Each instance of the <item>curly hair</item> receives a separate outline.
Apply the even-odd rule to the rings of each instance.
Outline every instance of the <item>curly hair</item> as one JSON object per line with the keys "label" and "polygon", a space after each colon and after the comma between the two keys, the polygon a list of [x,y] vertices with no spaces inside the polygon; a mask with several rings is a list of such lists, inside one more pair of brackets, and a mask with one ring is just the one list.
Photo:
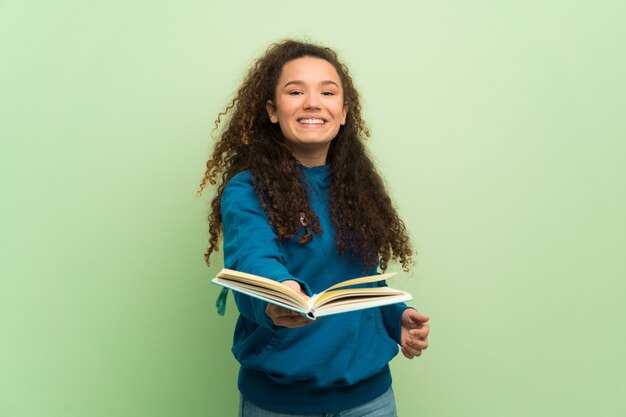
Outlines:
{"label": "curly hair", "polygon": [[221,195],[228,181],[239,172],[249,170],[252,174],[255,193],[279,239],[291,239],[300,232],[299,243],[305,244],[322,231],[318,218],[310,206],[301,172],[301,166],[288,150],[278,125],[271,122],[266,109],[266,101],[275,99],[276,86],[284,64],[304,56],[322,59],[333,65],[339,75],[348,111],[346,121],[330,144],[327,159],[331,174],[330,214],[336,229],[336,244],[340,254],[350,253],[353,258],[359,257],[365,266],[379,266],[382,270],[386,269],[390,260],[398,261],[406,271],[412,263],[412,249],[406,228],[393,205],[381,177],[376,170],[362,142],[371,135],[362,117],[359,96],[347,68],[332,49],[306,42],[287,40],[269,46],[265,54],[254,62],[232,101],[215,119],[215,130],[221,129],[198,190],[199,195],[209,184],[218,186],[210,205],[209,221],[209,245],[204,258],[208,265],[212,252],[217,251],[223,228],[221,214]]}

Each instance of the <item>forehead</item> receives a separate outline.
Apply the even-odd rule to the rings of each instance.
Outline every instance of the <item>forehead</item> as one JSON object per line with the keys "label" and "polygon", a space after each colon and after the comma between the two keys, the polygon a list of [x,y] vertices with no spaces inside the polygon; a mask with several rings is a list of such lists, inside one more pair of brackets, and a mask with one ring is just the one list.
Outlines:
{"label": "forehead", "polygon": [[279,80],[279,87],[288,82],[296,80],[307,82],[315,82],[332,81],[341,86],[339,74],[333,65],[324,59],[312,57],[303,57],[284,63]]}

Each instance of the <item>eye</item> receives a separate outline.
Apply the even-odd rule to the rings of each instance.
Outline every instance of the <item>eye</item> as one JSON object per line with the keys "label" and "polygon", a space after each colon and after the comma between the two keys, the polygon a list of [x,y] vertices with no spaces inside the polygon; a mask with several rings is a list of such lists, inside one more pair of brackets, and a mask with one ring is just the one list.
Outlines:
{"label": "eye", "polygon": [[329,91],[322,92],[322,95],[327,96],[334,96],[335,94],[334,92],[330,91]]}
{"label": "eye", "polygon": [[301,91],[296,90],[288,92],[288,95],[301,95],[302,93]]}

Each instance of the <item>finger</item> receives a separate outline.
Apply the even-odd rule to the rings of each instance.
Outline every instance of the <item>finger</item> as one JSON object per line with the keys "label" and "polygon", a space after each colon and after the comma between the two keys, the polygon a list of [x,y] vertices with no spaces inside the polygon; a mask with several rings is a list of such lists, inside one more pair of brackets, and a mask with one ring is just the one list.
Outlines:
{"label": "finger", "polygon": [[293,314],[293,311],[283,307],[275,305],[271,305],[270,309],[271,308],[276,314],[283,316],[291,315],[292,312]]}
{"label": "finger", "polygon": [[401,345],[404,346],[409,346],[422,350],[427,348],[428,346],[428,338],[422,339],[410,335],[406,337],[403,337]]}
{"label": "finger", "polygon": [[307,325],[312,322],[312,321],[301,316],[297,317],[283,317],[274,322],[279,326],[293,328],[303,327]]}
{"label": "finger", "polygon": [[286,323],[286,319],[294,316],[291,315],[291,311],[271,304],[266,307],[266,314],[272,321],[275,325],[282,326]]}
{"label": "finger", "polygon": [[427,342],[428,342],[428,333],[422,333],[419,332],[415,333],[409,333],[409,336],[407,336],[411,339],[420,340]]}
{"label": "finger", "polygon": [[302,317],[302,316],[296,313],[295,313],[288,310],[286,311],[280,311],[276,312],[275,317],[277,317],[287,319],[294,319]]}
{"label": "finger", "polygon": [[406,346],[403,347],[403,348],[409,355],[414,356],[420,356],[422,353],[422,349],[416,348],[412,346],[408,345]]}
{"label": "finger", "polygon": [[294,311],[289,309],[272,304],[269,304],[268,307],[270,314],[275,317],[300,317],[300,315]]}
{"label": "finger", "polygon": [[268,315],[270,316],[277,326],[278,325],[288,327],[300,326],[308,323],[312,321],[311,320],[292,310],[277,306],[273,306],[270,310]]}
{"label": "finger", "polygon": [[407,342],[407,346],[411,347],[418,350],[424,350],[428,348],[428,342],[424,340],[416,339],[411,339]]}
{"label": "finger", "polygon": [[418,349],[414,349],[410,347],[402,347],[401,350],[404,356],[408,359],[412,359],[417,356],[421,356],[422,352],[422,351]]}
{"label": "finger", "polygon": [[412,318],[422,321],[427,321],[429,320],[429,316],[413,308],[407,308],[408,312]]}
{"label": "finger", "polygon": [[430,330],[430,326],[422,326],[424,327],[420,327],[409,330],[409,334],[412,336],[417,337],[423,339],[428,337]]}
{"label": "finger", "polygon": [[415,324],[424,324],[428,322],[429,321],[429,317],[418,312],[416,312],[410,316],[411,321]]}
{"label": "finger", "polygon": [[404,312],[402,318],[403,324],[409,327],[416,328],[426,325],[430,317],[423,315],[417,311],[408,307]]}
{"label": "finger", "polygon": [[421,349],[426,349],[428,346],[429,342],[428,338],[415,338],[413,339],[412,340],[412,345],[417,347]]}
{"label": "finger", "polygon": [[409,353],[403,346],[401,349],[402,354],[408,359],[413,359],[414,356]]}
{"label": "finger", "polygon": [[422,314],[418,312],[418,320],[425,323],[426,321],[427,323],[430,319],[428,315]]}
{"label": "finger", "polygon": [[282,284],[287,286],[289,287],[300,294],[306,301],[310,298],[303,290],[301,286],[297,281],[293,280],[286,280],[281,282]]}

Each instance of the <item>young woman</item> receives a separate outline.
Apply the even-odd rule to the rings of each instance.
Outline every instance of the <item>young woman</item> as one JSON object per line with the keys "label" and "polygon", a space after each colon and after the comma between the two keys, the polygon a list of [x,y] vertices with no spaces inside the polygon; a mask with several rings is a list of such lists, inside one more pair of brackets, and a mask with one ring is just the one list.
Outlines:
{"label": "young woman", "polygon": [[[331,49],[312,44],[288,40],[271,46],[253,65],[231,104],[217,117],[216,126],[224,124],[200,186],[218,185],[209,216],[209,247],[205,256],[207,264],[222,235],[225,267],[274,279],[308,296],[346,279],[377,273],[377,267],[384,271],[391,260],[398,261],[406,271],[411,262],[412,251],[407,233],[362,143],[369,133],[362,118],[359,97],[347,69]],[[286,309],[235,292],[235,299],[240,315],[236,326],[232,351],[241,365],[238,384],[241,393],[240,416],[314,415],[318,414],[396,416],[388,363],[398,352],[398,344],[406,358],[418,357],[426,347],[429,330],[428,318],[403,304],[398,304],[329,316],[312,321]]]}

